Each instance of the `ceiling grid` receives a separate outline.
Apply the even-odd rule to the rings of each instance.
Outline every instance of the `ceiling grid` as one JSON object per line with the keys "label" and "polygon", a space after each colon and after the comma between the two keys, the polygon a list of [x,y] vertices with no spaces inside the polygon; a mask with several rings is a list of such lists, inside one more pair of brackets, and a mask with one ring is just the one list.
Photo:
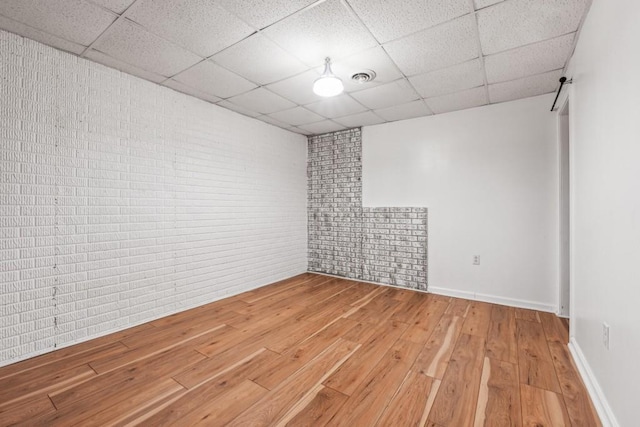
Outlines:
{"label": "ceiling grid", "polygon": [[[56,0],[3,0],[0,4],[0,28],[61,49],[294,132],[312,134],[447,112],[553,92],[573,50],[591,0],[243,0]],[[345,93],[335,98],[321,98],[312,92],[313,83],[319,76],[326,56],[331,57],[333,72],[344,81]],[[355,72],[373,70],[377,75],[373,81],[359,85],[350,78]]]}

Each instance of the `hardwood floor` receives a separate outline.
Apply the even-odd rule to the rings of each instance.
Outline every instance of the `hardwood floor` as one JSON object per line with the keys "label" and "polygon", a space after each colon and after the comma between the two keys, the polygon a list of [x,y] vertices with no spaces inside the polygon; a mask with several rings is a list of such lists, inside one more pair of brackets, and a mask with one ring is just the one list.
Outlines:
{"label": "hardwood floor", "polygon": [[567,349],[568,328],[556,315],[369,284],[307,273],[255,290],[58,351],[0,368],[0,425],[57,426],[164,425],[287,426],[601,426]]}

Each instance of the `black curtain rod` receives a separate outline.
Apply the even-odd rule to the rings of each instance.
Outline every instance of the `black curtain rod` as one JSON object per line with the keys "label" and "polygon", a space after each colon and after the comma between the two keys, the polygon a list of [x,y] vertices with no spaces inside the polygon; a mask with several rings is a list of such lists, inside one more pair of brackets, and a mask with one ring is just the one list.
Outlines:
{"label": "black curtain rod", "polygon": [[552,106],[550,111],[553,112],[559,96],[562,89],[565,83],[570,84],[572,83],[572,80],[567,81],[567,78],[563,76],[559,79],[560,85]]}

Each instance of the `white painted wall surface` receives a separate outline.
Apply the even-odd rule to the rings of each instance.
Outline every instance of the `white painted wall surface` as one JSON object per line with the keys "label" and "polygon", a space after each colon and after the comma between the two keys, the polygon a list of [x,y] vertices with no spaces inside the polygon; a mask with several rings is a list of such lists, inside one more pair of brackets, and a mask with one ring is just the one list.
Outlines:
{"label": "white painted wall surface", "polygon": [[[552,311],[556,311],[558,298],[558,152],[556,142],[556,115],[549,112],[554,97],[548,95],[445,114],[367,127],[363,128],[363,205],[368,206],[425,206],[429,208],[429,290],[436,292]],[[481,255],[481,265],[472,265],[473,255]]]}
{"label": "white painted wall surface", "polygon": [[[583,370],[589,374],[607,425],[638,426],[640,393],[640,257],[640,2],[633,0],[612,0],[608,1],[594,1],[582,31],[568,74],[575,82],[569,87],[570,104],[573,203],[573,246],[572,329],[574,352],[583,358]],[[602,339],[602,322],[610,324],[610,350],[605,349]]]}
{"label": "white painted wall surface", "polygon": [[0,31],[0,365],[157,318],[306,271],[307,266],[306,187],[306,138],[15,35]]}

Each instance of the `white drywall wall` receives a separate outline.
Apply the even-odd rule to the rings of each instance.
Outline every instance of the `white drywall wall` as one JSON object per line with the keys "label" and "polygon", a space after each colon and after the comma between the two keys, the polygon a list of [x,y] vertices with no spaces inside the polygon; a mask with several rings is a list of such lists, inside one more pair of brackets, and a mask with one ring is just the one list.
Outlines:
{"label": "white drywall wall", "polygon": [[[558,157],[555,113],[550,112],[553,95],[537,97],[445,114],[365,127],[363,131],[363,206],[424,206],[429,208],[428,241],[429,290],[436,292],[556,312],[558,296]],[[480,265],[472,265],[473,255],[480,255]]]}
{"label": "white drywall wall", "polygon": [[[640,393],[640,311],[637,306],[640,301],[640,76],[640,2],[629,0],[594,1],[582,30],[567,76],[574,79],[569,89],[572,172],[572,232],[573,236],[572,305],[572,342],[574,353],[582,357],[583,371],[588,374],[597,404],[603,413],[605,425],[638,426],[638,405]],[[603,344],[603,322],[610,324],[610,347],[608,351]]]}

